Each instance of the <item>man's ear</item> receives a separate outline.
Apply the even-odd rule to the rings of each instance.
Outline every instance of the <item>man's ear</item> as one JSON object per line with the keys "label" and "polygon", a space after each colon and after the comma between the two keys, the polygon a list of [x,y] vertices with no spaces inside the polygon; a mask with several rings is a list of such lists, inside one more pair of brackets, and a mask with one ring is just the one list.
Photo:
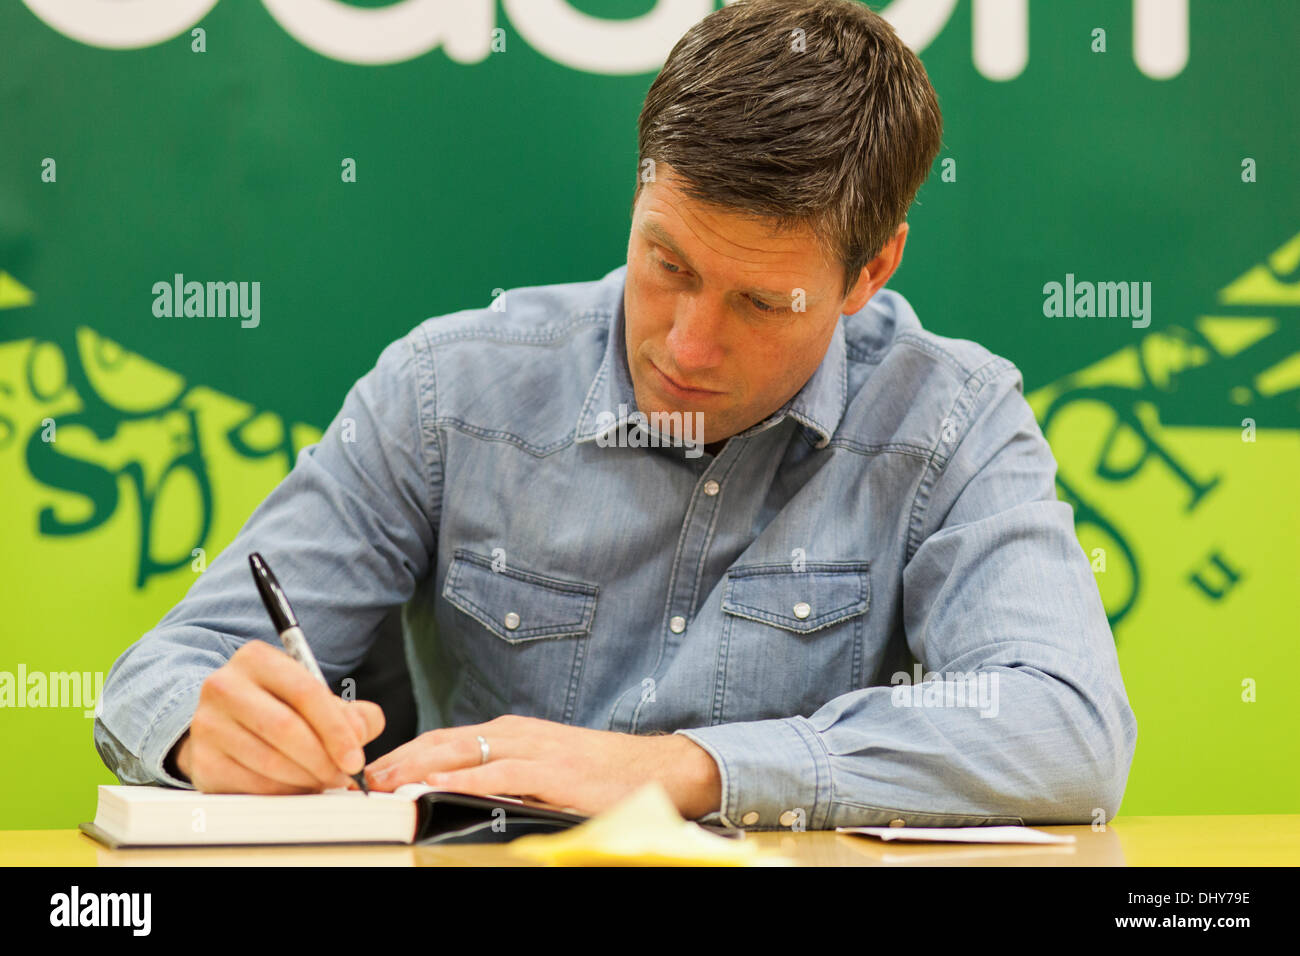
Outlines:
{"label": "man's ear", "polygon": [[841,315],[851,315],[859,311],[874,294],[884,285],[897,269],[901,261],[909,227],[907,222],[902,222],[890,240],[884,245],[879,254],[864,266],[857,281],[842,304]]}

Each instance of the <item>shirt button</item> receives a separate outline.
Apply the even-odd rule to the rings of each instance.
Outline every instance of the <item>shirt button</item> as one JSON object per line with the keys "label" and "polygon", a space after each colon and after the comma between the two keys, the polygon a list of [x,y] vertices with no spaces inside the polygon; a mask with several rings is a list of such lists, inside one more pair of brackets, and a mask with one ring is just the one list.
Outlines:
{"label": "shirt button", "polygon": [[798,818],[798,816],[794,810],[788,810],[783,812],[779,819],[781,826],[786,827],[792,826]]}
{"label": "shirt button", "polygon": [[704,484],[703,489],[704,493],[708,496],[713,496],[717,495],[720,489],[719,483],[715,480],[709,480]]}
{"label": "shirt button", "polygon": [[758,812],[754,811],[750,811],[743,815],[741,819],[742,824],[749,826],[756,824],[759,820],[760,816]]}
{"label": "shirt button", "polygon": [[676,634],[682,633],[686,627],[686,622],[683,616],[675,616],[670,619],[669,626],[671,631]]}
{"label": "shirt button", "polygon": [[903,827],[906,825],[904,820],[900,818],[897,818],[890,821],[889,824],[890,827]]}
{"label": "shirt button", "polygon": [[811,609],[810,605],[805,602],[800,602],[794,605],[793,610],[794,615],[801,620],[806,618],[810,615]]}
{"label": "shirt button", "polygon": [[518,614],[514,612],[508,612],[504,618],[504,624],[507,629],[514,630],[518,628],[520,624],[520,618]]}

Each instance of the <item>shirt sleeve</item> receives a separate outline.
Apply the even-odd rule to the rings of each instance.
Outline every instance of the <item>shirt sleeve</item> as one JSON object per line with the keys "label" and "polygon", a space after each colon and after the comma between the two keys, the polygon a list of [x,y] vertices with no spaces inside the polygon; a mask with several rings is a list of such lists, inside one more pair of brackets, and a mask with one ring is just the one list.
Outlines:
{"label": "shirt sleeve", "polygon": [[862,689],[834,698],[810,715],[679,730],[715,757],[722,780],[722,808],[704,818],[732,826],[817,829],[869,825],[949,826],[1086,823],[1113,818],[1120,806],[1136,742],[1136,722],[1122,681],[1114,641],[1089,561],[1076,537],[1072,509],[1055,494],[1056,461],[1023,396],[1020,372],[1003,358],[972,375],[954,409],[955,440],[948,452],[942,436],[915,497],[902,583],[903,621],[907,647],[925,669],[924,680]]}
{"label": "shirt sleeve", "polygon": [[230,544],[201,572],[183,599],[153,628],[121,654],[107,676],[94,726],[94,746],[122,783],[193,786],[165,771],[164,758],[190,725],[203,681],[246,641],[257,639],[281,646],[253,580],[247,557],[256,550],[266,558],[291,601],[305,635],[328,681],[338,683],[363,661],[387,612],[406,601],[431,565],[441,502],[441,458],[433,425],[434,384],[432,363],[419,327],[383,350],[373,368],[349,389],[340,411],[316,444],[301,449],[292,470],[252,514]]}

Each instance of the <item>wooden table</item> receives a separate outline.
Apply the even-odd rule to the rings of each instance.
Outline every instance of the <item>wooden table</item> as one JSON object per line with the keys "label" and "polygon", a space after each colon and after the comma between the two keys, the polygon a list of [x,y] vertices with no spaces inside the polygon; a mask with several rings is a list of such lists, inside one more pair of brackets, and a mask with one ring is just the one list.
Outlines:
{"label": "wooden table", "polygon": [[[885,843],[874,838],[825,831],[748,833],[744,838],[781,852],[806,866],[1300,866],[1300,814],[1290,815],[1120,816],[1098,832],[1087,825],[1035,827],[1047,832],[1075,834],[1075,845],[1026,846],[1004,845],[975,846]],[[508,845],[406,846],[346,846],[109,850],[76,829],[0,831],[0,866],[284,866],[527,866],[533,863],[511,855]]]}

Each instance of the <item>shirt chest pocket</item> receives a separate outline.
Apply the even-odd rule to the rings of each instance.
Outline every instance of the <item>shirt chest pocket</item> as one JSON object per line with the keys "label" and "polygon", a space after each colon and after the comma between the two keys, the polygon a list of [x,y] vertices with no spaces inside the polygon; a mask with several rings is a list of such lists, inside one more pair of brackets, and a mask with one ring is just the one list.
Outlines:
{"label": "shirt chest pocket", "polygon": [[862,685],[865,621],[870,603],[869,561],[855,562],[808,562],[796,571],[788,563],[739,566],[730,569],[723,595],[724,628],[719,673],[722,722],[811,714],[825,703]]}
{"label": "shirt chest pocket", "polygon": [[455,550],[441,594],[457,612],[457,639],[452,641],[463,668],[461,687],[474,711],[486,718],[508,712],[563,722],[571,717],[582,665],[595,614],[599,588],[594,584],[535,573],[505,562],[494,565],[493,560],[463,549]]}

